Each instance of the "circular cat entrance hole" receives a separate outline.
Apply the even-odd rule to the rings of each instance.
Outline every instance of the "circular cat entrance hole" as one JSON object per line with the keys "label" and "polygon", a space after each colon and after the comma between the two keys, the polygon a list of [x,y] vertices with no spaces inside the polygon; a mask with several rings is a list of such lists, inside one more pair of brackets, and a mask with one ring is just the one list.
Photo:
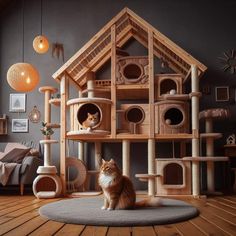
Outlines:
{"label": "circular cat entrance hole", "polygon": [[164,114],[164,120],[167,126],[168,125],[172,126],[176,125],[180,126],[184,119],[184,115],[183,111],[179,110],[181,109],[175,108],[170,108],[169,110],[168,108]]}
{"label": "circular cat entrance hole", "polygon": [[77,119],[80,125],[82,126],[84,121],[86,121],[88,118],[89,114],[92,115],[98,114],[97,115],[97,120],[98,118],[97,124],[92,127],[95,128],[99,126],[101,122],[102,118],[102,112],[99,106],[93,103],[86,103],[82,105],[81,105],[78,110],[77,115]]}
{"label": "circular cat entrance hole", "polygon": [[145,113],[143,109],[141,107],[137,106],[132,106],[127,109],[125,114],[126,118],[127,121],[130,122],[137,124],[138,124],[142,123],[145,117]]}
{"label": "circular cat entrance hole", "polygon": [[175,82],[176,81],[174,81],[171,79],[164,79],[166,80],[162,80],[160,86],[160,95],[167,94],[171,91],[169,90],[173,90],[177,91],[177,86]]}
{"label": "circular cat entrance hole", "polygon": [[142,67],[140,65],[133,63],[129,63],[131,64],[127,64],[123,69],[123,74],[126,79],[130,82],[138,82],[139,78],[140,79],[142,75]]}

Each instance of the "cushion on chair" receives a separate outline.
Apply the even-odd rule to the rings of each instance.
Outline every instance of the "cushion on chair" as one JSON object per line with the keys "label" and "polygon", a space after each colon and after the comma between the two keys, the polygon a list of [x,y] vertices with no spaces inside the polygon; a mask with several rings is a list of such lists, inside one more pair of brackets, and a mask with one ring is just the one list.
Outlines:
{"label": "cushion on chair", "polygon": [[5,162],[13,162],[18,163],[22,162],[22,160],[26,155],[29,152],[30,148],[26,147],[23,145],[16,143],[8,143],[6,146],[4,153],[0,153],[0,161]]}

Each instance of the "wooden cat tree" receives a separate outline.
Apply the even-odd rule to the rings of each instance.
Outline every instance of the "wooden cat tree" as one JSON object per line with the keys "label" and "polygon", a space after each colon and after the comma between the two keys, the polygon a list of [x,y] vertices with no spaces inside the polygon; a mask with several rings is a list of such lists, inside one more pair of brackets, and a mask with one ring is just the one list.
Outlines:
{"label": "wooden cat tree", "polygon": [[[200,157],[199,106],[199,99],[201,95],[199,91],[199,79],[207,68],[182,49],[129,9],[125,8],[108,23],[70,59],[54,74],[53,78],[60,83],[60,122],[61,126],[60,141],[60,175],[62,183],[62,193],[66,194],[66,174],[67,140],[77,140],[79,144],[79,159],[84,160],[84,142],[95,142],[95,165],[98,169],[101,161],[101,142],[122,142],[122,169],[124,175],[130,176],[130,143],[136,141],[148,142],[148,169],[146,174],[135,174],[139,179],[148,182],[148,195],[163,194],[181,194],[200,195],[199,163],[205,157]],[[176,156],[172,154],[170,158],[160,158],[158,152],[155,147],[157,142],[179,143],[180,147],[180,154]],[[148,56],[131,56],[121,49],[132,37],[148,49]],[[83,129],[82,124],[88,112],[93,113],[99,112],[99,123],[90,131]],[[111,63],[111,79],[96,79],[96,73],[109,59]],[[174,72],[170,74],[158,74],[154,69],[154,57],[158,58]],[[69,86],[75,87],[78,91],[78,97],[69,99]],[[187,141],[192,141],[192,151],[190,157],[186,157],[186,145]],[[191,90],[190,94],[184,94],[185,84],[191,77]],[[136,102],[141,100],[147,101],[142,103]],[[66,119],[70,113],[70,120]],[[215,157],[211,161],[219,160]],[[132,100],[131,104],[125,101]]]}

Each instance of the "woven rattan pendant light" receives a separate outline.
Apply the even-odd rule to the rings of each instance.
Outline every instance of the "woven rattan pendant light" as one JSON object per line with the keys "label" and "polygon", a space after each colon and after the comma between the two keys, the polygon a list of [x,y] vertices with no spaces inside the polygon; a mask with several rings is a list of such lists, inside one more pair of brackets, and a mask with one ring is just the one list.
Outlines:
{"label": "woven rattan pendant light", "polygon": [[33,41],[33,47],[36,52],[40,54],[46,53],[48,51],[49,47],[49,43],[47,37],[44,36],[42,31],[43,25],[43,4],[42,0],[40,2],[41,5],[40,6],[41,11],[40,12],[41,21],[40,19],[41,27],[40,35],[36,36]]}
{"label": "woven rattan pendant light", "polygon": [[37,85],[39,81],[39,74],[37,70],[31,64],[27,63],[24,62],[24,4],[24,0],[22,2],[22,60],[23,62],[17,63],[12,65],[9,69],[7,73],[7,80],[10,87],[19,92],[28,92],[33,90]]}

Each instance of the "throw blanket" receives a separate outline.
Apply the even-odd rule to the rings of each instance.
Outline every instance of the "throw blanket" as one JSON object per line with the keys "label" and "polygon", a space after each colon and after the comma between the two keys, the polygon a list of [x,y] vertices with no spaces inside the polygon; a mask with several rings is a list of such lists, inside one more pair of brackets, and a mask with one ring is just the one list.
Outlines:
{"label": "throw blanket", "polygon": [[16,167],[17,163],[5,163],[0,161],[0,182],[2,185],[6,185],[10,176],[10,175],[14,169]]}

